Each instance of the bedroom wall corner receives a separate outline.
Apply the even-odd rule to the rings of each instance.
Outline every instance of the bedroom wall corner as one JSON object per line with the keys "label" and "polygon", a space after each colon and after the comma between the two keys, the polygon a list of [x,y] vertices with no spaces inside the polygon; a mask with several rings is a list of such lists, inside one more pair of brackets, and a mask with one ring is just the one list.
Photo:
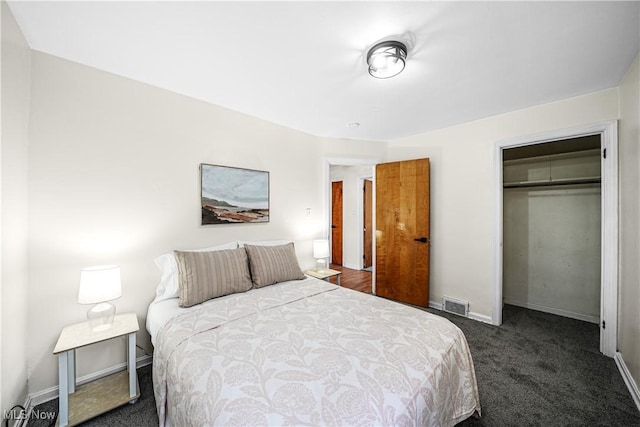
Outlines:
{"label": "bedroom wall corner", "polygon": [[2,231],[0,259],[1,282],[0,287],[0,411],[3,425],[6,412],[16,405],[23,405],[27,397],[27,332],[28,280],[27,257],[27,217],[28,201],[27,197],[28,169],[28,132],[30,89],[30,65],[31,51],[6,2],[1,1],[1,90],[0,205]]}
{"label": "bedroom wall corner", "polygon": [[[640,312],[637,308],[640,304],[640,268],[638,260],[640,259],[640,174],[639,170],[640,160],[640,54],[627,72],[619,86],[620,111],[619,132],[620,217],[620,261],[618,346],[620,355],[630,375],[635,382],[635,391],[640,385]],[[640,396],[636,396],[636,402],[640,401]]]}
{"label": "bedroom wall corner", "polygon": [[430,300],[437,302],[444,296],[470,301],[470,312],[484,319],[492,318],[496,277],[494,257],[496,204],[494,165],[495,143],[507,139],[618,119],[618,91],[616,87],[606,90],[507,113],[398,140],[389,143],[386,162],[423,157],[431,158],[431,267]]}
{"label": "bedroom wall corner", "polygon": [[[346,157],[368,157],[377,152],[382,156],[386,145],[361,141],[343,142],[309,135],[217,106],[39,52],[33,52],[29,164],[29,197],[32,202],[29,211],[29,327],[28,357],[30,394],[40,394],[57,386],[57,361],[52,351],[61,329],[66,325],[83,321],[88,307],[76,304],[80,268],[100,264],[120,264],[122,271],[123,296],[115,302],[118,312],[136,312],[140,323],[138,343],[148,351],[152,349],[145,327],[147,306],[153,299],[160,275],[153,262],[154,257],[173,249],[193,249],[239,240],[290,239],[294,241],[301,268],[306,270],[316,264],[312,256],[312,240],[326,235],[326,205],[324,197],[324,160],[327,156]],[[270,171],[270,223],[200,226],[200,162]],[[78,375],[82,377],[120,364],[124,359],[125,340],[114,340],[80,349],[77,356]]]}

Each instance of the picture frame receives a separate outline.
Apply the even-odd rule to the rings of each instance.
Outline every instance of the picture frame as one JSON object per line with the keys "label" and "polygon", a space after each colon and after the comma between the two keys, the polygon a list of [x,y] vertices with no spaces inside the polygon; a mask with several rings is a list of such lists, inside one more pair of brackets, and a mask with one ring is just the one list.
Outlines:
{"label": "picture frame", "polygon": [[256,223],[268,223],[270,215],[269,207],[269,172],[244,168],[216,165],[201,163],[200,167],[201,183],[201,225]]}

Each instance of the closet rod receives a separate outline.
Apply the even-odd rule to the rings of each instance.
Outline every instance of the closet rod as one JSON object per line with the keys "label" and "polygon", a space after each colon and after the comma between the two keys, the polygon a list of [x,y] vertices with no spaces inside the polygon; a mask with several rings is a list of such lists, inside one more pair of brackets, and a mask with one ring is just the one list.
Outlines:
{"label": "closet rod", "polygon": [[542,187],[548,187],[576,185],[587,184],[601,184],[601,178],[589,178],[587,179],[575,179],[563,181],[554,181],[532,182],[505,183],[504,183],[502,187],[506,189],[511,188]]}

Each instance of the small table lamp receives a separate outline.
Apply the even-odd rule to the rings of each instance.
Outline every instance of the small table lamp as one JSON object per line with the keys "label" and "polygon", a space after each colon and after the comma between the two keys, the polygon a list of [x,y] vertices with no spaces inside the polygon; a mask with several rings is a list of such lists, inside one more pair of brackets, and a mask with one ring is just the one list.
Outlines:
{"label": "small table lamp", "polygon": [[316,271],[322,272],[326,270],[327,264],[325,259],[329,257],[329,240],[315,240],[313,243],[313,257],[317,259],[317,266]]}
{"label": "small table lamp", "polygon": [[114,305],[108,302],[121,297],[121,282],[120,267],[115,265],[110,265],[106,266],[102,266],[83,268],[81,272],[78,300],[78,304],[95,304],[87,313],[87,317],[91,331],[102,331],[110,328],[113,321],[116,309]]}

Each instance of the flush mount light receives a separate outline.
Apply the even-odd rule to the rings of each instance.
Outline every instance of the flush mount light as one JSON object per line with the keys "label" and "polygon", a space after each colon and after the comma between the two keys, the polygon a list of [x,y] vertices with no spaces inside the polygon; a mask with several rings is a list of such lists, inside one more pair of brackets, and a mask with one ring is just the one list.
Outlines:
{"label": "flush mount light", "polygon": [[398,75],[404,68],[407,54],[407,48],[405,44],[394,40],[390,40],[375,44],[369,51],[367,55],[367,61],[369,74],[375,78],[384,79]]}

